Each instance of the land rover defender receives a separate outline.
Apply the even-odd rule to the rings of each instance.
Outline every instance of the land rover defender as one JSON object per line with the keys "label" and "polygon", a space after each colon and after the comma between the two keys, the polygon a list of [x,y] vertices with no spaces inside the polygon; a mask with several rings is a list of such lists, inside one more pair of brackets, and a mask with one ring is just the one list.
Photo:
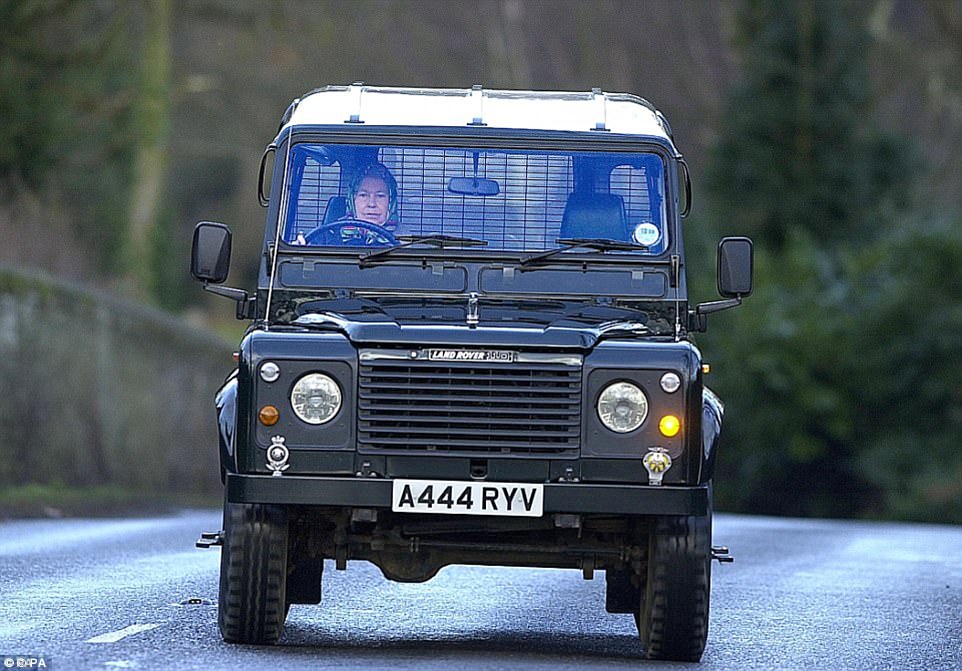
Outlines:
{"label": "land rover defender", "polygon": [[236,300],[238,318],[251,322],[239,347],[237,367],[216,397],[220,461],[225,490],[223,530],[203,535],[200,546],[222,545],[218,626],[228,642],[267,644],[278,641],[291,604],[320,603],[323,570],[368,560],[390,580],[421,583],[449,564],[568,568],[605,575],[607,611],[633,614],[648,658],[698,661],[707,642],[711,559],[729,560],[726,549],[711,546],[712,485],[723,405],[703,384],[704,363],[691,335],[705,329],[708,313],[735,306],[752,291],[752,243],[745,237],[722,238],[717,249],[719,301],[689,303],[681,220],[691,205],[688,171],[664,116],[645,100],[630,94],[376,87],[359,85],[318,88],[291,103],[262,159],[258,197],[268,213],[256,292],[226,287],[232,235],[225,225],[203,221],[195,228],[190,271],[208,290]]}

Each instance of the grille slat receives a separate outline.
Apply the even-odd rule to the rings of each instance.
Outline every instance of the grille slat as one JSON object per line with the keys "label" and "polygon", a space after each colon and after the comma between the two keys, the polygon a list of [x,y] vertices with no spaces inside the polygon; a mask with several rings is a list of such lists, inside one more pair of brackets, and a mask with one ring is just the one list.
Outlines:
{"label": "grille slat", "polygon": [[[479,392],[505,392],[510,393],[530,391],[537,386],[532,384],[502,385],[489,384],[484,380],[478,380],[463,384],[447,384],[441,381],[431,383],[421,382],[412,382],[406,383],[395,380],[389,385],[379,386],[373,383],[364,393],[363,398],[369,398],[378,394],[382,390],[386,393],[398,391],[399,386],[408,393],[427,392],[436,392],[440,393],[464,391]],[[571,395],[578,387],[573,384],[564,384],[542,389],[536,389],[537,395]]]}
{"label": "grille slat", "polygon": [[375,405],[369,401],[364,401],[359,404],[360,415],[362,419],[369,416],[371,410],[376,408],[379,413],[390,413],[399,412],[413,416],[437,417],[441,416],[446,417],[466,415],[482,415],[490,418],[496,416],[511,416],[504,419],[514,422],[519,421],[518,415],[534,420],[540,419],[556,421],[560,418],[570,417],[570,411],[567,407],[563,408],[549,407],[533,407],[531,403],[523,407],[509,407],[501,404],[496,410],[491,409],[488,404],[475,406],[434,404],[429,408],[425,408],[415,403],[399,403],[393,404],[378,401]]}
{"label": "grille slat", "polygon": [[365,361],[364,365],[380,373],[400,368],[415,373],[447,374],[470,373],[480,366],[490,367],[490,371],[494,374],[524,376],[537,372],[551,372],[561,375],[569,376],[571,371],[580,370],[580,366],[575,366],[562,364],[531,362],[506,364],[501,362],[468,361],[448,362],[441,364],[435,361],[413,361],[404,357],[402,361],[403,352],[398,359],[373,359]]}
{"label": "grille slat", "polygon": [[576,454],[580,444],[581,365],[570,362],[556,363],[543,361],[521,362],[416,361],[380,352],[362,360],[359,379],[358,428],[361,449],[392,452],[433,451],[462,454]]}
{"label": "grille slat", "polygon": [[[566,379],[565,375],[555,372],[548,371],[540,372],[541,371],[527,375],[511,374],[495,374],[487,375],[486,379],[493,381],[504,382],[522,381],[526,382],[532,379],[546,380],[559,379]],[[378,371],[376,379],[381,381],[412,380],[436,380],[437,373],[411,371],[413,372]],[[476,376],[470,371],[454,371],[442,372],[451,380],[472,380]]]}
{"label": "grille slat", "polygon": [[[532,394],[528,397],[492,395],[482,388],[475,390],[475,394],[447,394],[432,397],[432,402],[438,402],[442,401],[450,403],[463,401],[478,403],[483,401],[488,404],[501,404],[508,406],[518,405],[524,407],[541,405],[554,407],[560,404],[568,405],[568,399],[572,402],[578,394],[569,393],[566,398],[557,396],[549,398]],[[360,400],[377,404],[383,400],[390,401],[409,400],[430,396],[430,394],[392,393],[384,393],[372,394],[362,391]]]}
{"label": "grille slat", "polygon": [[493,440],[485,441],[482,449],[476,441],[457,439],[450,439],[442,441],[423,441],[414,443],[408,439],[384,438],[377,441],[379,448],[383,450],[395,450],[407,453],[416,451],[431,452],[467,453],[472,455],[496,453],[513,454],[548,454],[555,456],[559,454],[559,450],[551,446],[529,446],[519,449],[517,441],[499,441]]}
{"label": "grille slat", "polygon": [[[477,429],[472,427],[462,428],[455,426],[437,426],[433,427],[423,426],[378,426],[373,423],[365,423],[361,422],[362,431],[366,430],[373,435],[378,434],[389,436],[401,431],[410,436],[436,436],[455,435],[476,437]],[[560,431],[523,430],[485,427],[485,435],[507,438],[556,438],[567,439],[577,434],[576,430]]]}

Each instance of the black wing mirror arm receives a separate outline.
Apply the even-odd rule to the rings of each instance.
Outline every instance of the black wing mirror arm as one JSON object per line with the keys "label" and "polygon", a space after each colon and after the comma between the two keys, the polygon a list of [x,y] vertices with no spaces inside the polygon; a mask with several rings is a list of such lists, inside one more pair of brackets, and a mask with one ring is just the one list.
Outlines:
{"label": "black wing mirror arm", "polygon": [[738,297],[725,299],[698,304],[695,309],[695,314],[705,315],[725,310],[736,307],[742,304],[742,297]]}
{"label": "black wing mirror arm", "polygon": [[248,291],[241,289],[210,284],[204,281],[203,289],[208,292],[234,300],[237,304],[236,315],[238,319],[250,319],[249,308],[251,302]]}
{"label": "black wing mirror arm", "polygon": [[703,303],[697,305],[694,310],[689,310],[689,330],[695,332],[707,332],[707,315],[736,307],[742,304],[742,299],[739,295],[738,297]]}

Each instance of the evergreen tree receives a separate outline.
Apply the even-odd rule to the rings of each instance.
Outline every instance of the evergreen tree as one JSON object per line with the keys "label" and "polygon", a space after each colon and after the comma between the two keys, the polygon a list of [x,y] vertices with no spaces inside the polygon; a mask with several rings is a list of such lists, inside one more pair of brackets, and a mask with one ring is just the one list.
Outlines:
{"label": "evergreen tree", "polygon": [[709,178],[717,213],[723,221],[733,221],[768,251],[781,252],[791,231],[800,230],[816,238],[822,246],[867,239],[876,233],[878,217],[907,202],[904,186],[908,166],[894,145],[872,123],[869,76],[866,60],[869,37],[864,25],[865,6],[861,3],[832,0],[745,0],[737,12],[736,48],[741,59],[743,80],[731,96]]}
{"label": "evergreen tree", "polygon": [[[54,202],[69,203],[69,218],[73,220],[74,235],[85,248],[74,252],[94,259],[91,264],[106,273],[113,270],[126,223],[125,202],[130,182],[131,148],[135,134],[131,131],[128,50],[137,38],[128,32],[131,15],[136,15],[135,5],[117,0],[92,3],[81,0],[0,0],[0,198],[11,198],[21,190],[27,190],[46,204],[49,219],[56,216]],[[37,236],[50,235],[49,245],[65,244],[44,222],[14,222],[19,226],[34,225]]]}
{"label": "evergreen tree", "polygon": [[936,323],[959,312],[926,302],[933,294],[952,301],[923,256],[940,248],[941,281],[957,282],[961,250],[951,227],[927,232],[904,212],[911,203],[917,169],[908,143],[886,137],[874,123],[866,61],[871,43],[865,28],[864,7],[858,3],[811,0],[748,0],[740,5],[737,41],[744,79],[733,95],[709,173],[714,216],[735,231],[744,231],[756,239],[757,292],[736,315],[715,317],[707,348],[720,374],[714,382],[729,406],[718,486],[720,505],[747,511],[804,515],[929,517],[933,511],[962,520],[962,509],[949,503],[962,492],[962,461],[944,447],[962,440],[962,396],[958,392],[962,347],[956,347],[958,330],[937,330]]}
{"label": "evergreen tree", "polygon": [[161,219],[161,207],[166,189],[166,174],[168,165],[167,144],[170,120],[171,76],[171,0],[149,0],[146,4],[147,11],[143,51],[139,59],[139,76],[136,81],[134,100],[134,116],[138,130],[135,137],[131,195],[123,261],[125,282],[128,292],[142,300],[148,300],[152,292],[162,281],[157,270],[162,260],[156,252],[161,246],[163,231]]}

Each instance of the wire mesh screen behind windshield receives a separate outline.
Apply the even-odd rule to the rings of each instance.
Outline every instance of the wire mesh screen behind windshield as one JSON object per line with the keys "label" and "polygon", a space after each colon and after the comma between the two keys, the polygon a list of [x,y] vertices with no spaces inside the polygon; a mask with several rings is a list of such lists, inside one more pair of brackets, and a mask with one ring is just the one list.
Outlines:
{"label": "wire mesh screen behind windshield", "polygon": [[[319,244],[311,233],[324,226],[336,228],[351,219],[367,220],[388,229],[394,236],[440,234],[487,240],[487,249],[540,250],[554,247],[559,237],[598,237],[639,242],[650,246],[650,253],[659,253],[666,244],[663,198],[663,169],[661,159],[654,154],[588,153],[476,150],[457,148],[296,145],[292,150],[289,179],[291,196],[283,238],[290,244]],[[360,174],[374,162],[382,164],[396,183],[396,193],[387,193],[392,209],[386,221],[367,217],[364,210],[354,210]],[[644,240],[635,239],[639,224],[646,224]],[[331,236],[325,236],[322,244],[331,245]]]}
{"label": "wire mesh screen behind windshield", "polygon": [[[448,234],[488,240],[490,245],[515,249],[545,248],[552,245],[557,238],[567,195],[572,189],[571,157],[562,155],[526,154],[480,154],[478,176],[498,183],[499,193],[492,196],[467,196],[450,192],[447,186],[451,177],[474,177],[473,156],[468,151],[412,148],[401,150],[384,150],[382,159],[404,185],[400,205],[400,221],[416,234],[442,231]],[[413,186],[414,197],[405,197]]]}

